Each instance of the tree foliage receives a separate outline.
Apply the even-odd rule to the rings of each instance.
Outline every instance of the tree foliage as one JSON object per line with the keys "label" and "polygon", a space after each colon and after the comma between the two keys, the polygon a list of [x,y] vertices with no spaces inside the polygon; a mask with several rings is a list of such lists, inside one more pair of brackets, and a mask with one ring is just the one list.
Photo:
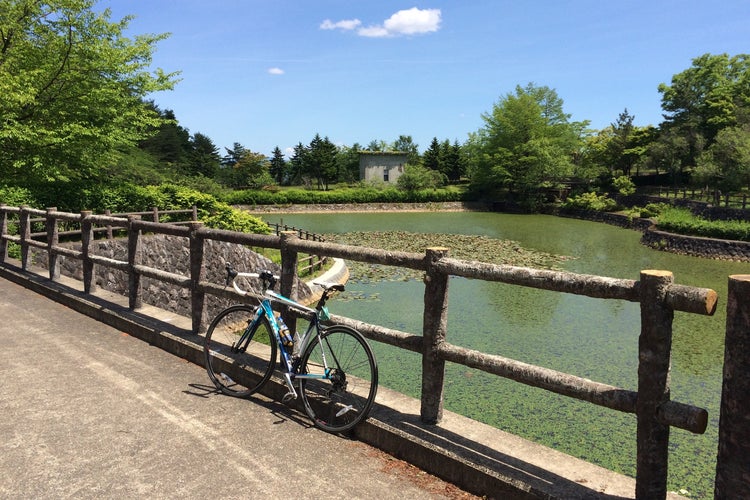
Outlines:
{"label": "tree foliage", "polygon": [[727,192],[737,191],[744,187],[750,185],[750,124],[743,127],[728,127],[719,131],[713,144],[699,156],[697,168],[694,173],[694,183],[716,187]]}
{"label": "tree foliage", "polygon": [[276,183],[280,185],[286,182],[286,177],[287,163],[281,150],[277,145],[272,152],[272,157],[270,161],[269,172]]}
{"label": "tree foliage", "polygon": [[685,164],[692,166],[702,151],[713,143],[720,130],[750,123],[750,55],[742,54],[734,56],[705,54],[694,59],[690,68],[673,76],[670,85],[660,84],[658,88],[662,96],[662,107],[665,112],[665,122],[662,128],[671,133],[681,136],[687,143],[688,147],[684,159]]}
{"label": "tree foliage", "polygon": [[420,165],[405,164],[404,171],[397,179],[397,186],[401,189],[412,192],[427,189],[433,189],[441,187],[445,184],[443,176],[439,172],[432,170]]}
{"label": "tree foliage", "polygon": [[88,179],[96,176],[118,157],[120,150],[130,148],[163,122],[158,114],[143,102],[144,97],[154,92],[171,89],[175,83],[175,74],[148,70],[155,45],[168,35],[144,35],[128,38],[123,35],[131,18],[110,22],[110,12],[97,13],[93,11],[94,0],[4,0],[0,6],[0,158],[0,175],[6,182],[19,184],[60,180]]}
{"label": "tree foliage", "polygon": [[392,150],[408,153],[408,157],[407,162],[411,164],[417,164],[419,161],[419,155],[418,144],[414,143],[411,135],[400,135],[394,142],[392,146]]}
{"label": "tree foliage", "polygon": [[586,123],[569,122],[570,116],[564,113],[562,100],[553,89],[530,84],[525,87],[517,86],[514,92],[506,94],[493,108],[491,112],[481,115],[486,126],[470,136],[469,153],[471,157],[472,187],[477,191],[486,193],[499,188],[506,188],[521,195],[533,203],[529,196],[539,188],[569,176],[573,169],[573,156],[579,148],[581,134]]}

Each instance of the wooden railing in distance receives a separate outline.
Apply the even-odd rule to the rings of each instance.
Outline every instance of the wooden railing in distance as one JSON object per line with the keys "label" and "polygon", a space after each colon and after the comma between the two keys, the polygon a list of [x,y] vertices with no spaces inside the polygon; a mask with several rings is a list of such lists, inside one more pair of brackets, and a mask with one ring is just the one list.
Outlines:
{"label": "wooden railing in distance", "polygon": [[[298,261],[298,267],[297,271],[301,277],[309,274],[313,274],[317,271],[321,270],[327,262],[327,256],[311,254],[306,256],[299,256]],[[269,225],[276,235],[279,235],[283,232],[294,232],[301,239],[323,242],[324,240],[321,235],[299,228],[280,223],[269,223]]]}

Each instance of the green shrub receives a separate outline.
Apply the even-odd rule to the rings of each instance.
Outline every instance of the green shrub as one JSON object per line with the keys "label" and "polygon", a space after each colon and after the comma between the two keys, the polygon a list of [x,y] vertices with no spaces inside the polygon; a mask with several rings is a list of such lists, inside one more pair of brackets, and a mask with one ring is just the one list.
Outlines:
{"label": "green shrub", "polygon": [[620,176],[613,179],[612,184],[619,194],[627,196],[633,194],[636,190],[635,185],[632,181],[628,176]]}
{"label": "green shrub", "polygon": [[660,214],[665,210],[670,208],[672,206],[667,203],[649,203],[644,207],[640,209],[640,217],[645,218],[651,218],[656,217]]}
{"label": "green shrub", "polygon": [[567,198],[562,204],[562,208],[601,211],[614,211],[617,207],[617,203],[613,200],[605,195],[598,195],[594,192],[589,192]]}
{"label": "green shrub", "polygon": [[404,190],[393,187],[378,188],[370,186],[364,186],[355,188],[342,188],[329,191],[306,190],[297,188],[272,192],[264,190],[246,190],[229,192],[221,196],[221,200],[231,205],[261,205],[320,204],[412,203],[461,201],[465,198],[464,193],[461,189],[454,187],[435,189]]}
{"label": "green shrub", "polygon": [[745,241],[750,241],[750,222],[734,220],[726,221],[719,220],[711,221],[694,215],[687,208],[669,207],[661,212],[657,220],[657,227],[662,230],[680,234],[722,239]]}
{"label": "green shrub", "polygon": [[270,227],[261,219],[257,217],[233,208],[225,203],[217,203],[214,208],[211,214],[200,219],[209,227],[246,233],[265,234],[269,234],[271,231]]}
{"label": "green shrub", "polygon": [[36,208],[38,207],[37,201],[30,190],[20,187],[13,187],[10,186],[6,187],[0,187],[0,203],[10,206],[18,207],[24,205]]}

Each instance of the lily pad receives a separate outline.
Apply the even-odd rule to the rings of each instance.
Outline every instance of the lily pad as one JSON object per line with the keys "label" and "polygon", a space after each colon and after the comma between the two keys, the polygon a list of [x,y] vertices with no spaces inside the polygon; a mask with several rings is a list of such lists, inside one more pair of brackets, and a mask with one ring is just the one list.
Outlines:
{"label": "lily pad", "polygon": [[[549,269],[559,269],[558,264],[572,258],[523,248],[518,242],[510,240],[502,240],[479,235],[432,233],[414,233],[403,231],[378,231],[374,232],[354,232],[323,235],[326,241],[393,251],[421,253],[430,247],[445,247],[450,249],[450,256],[454,258],[498,264]],[[422,280],[423,272],[410,269],[351,261],[347,261],[351,281],[358,283],[370,283],[382,281],[397,281]]]}

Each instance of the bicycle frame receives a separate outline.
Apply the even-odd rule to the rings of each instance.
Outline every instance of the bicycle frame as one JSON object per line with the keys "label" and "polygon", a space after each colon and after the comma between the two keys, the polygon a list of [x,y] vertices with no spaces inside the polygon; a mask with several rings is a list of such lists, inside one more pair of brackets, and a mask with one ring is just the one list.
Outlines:
{"label": "bicycle frame", "polygon": [[[256,305],[242,304],[231,305],[218,313],[207,329],[204,344],[207,371],[212,381],[221,392],[231,396],[247,397],[261,390],[278,369],[283,375],[288,390],[281,402],[301,398],[304,410],[316,426],[328,432],[346,432],[366,418],[375,400],[377,389],[378,372],[375,357],[364,336],[353,328],[341,324],[328,326],[330,317],[325,303],[336,293],[345,291],[344,283],[317,283],[323,290],[315,305],[306,306],[273,290],[281,278],[266,269],[255,273],[239,273],[227,262],[226,286],[231,283],[240,296],[251,295],[257,299]],[[304,334],[294,333],[291,341],[286,326],[276,311],[280,307],[308,322],[308,326],[299,325]],[[247,278],[259,278],[262,282],[262,288],[243,280]],[[225,370],[240,375],[236,382],[226,374]]]}
{"label": "bicycle frame", "polygon": [[272,300],[284,304],[311,316],[310,324],[304,334],[299,339],[299,352],[304,351],[312,337],[314,330],[318,343],[322,341],[320,335],[320,324],[317,310],[305,306],[271,290],[265,290],[266,297],[262,298],[253,318],[236,345],[236,349],[245,351],[261,319],[265,315],[272,328],[274,337],[280,352],[285,367],[284,376],[289,392],[285,397],[297,398],[297,392],[293,384],[293,379],[330,379],[331,370],[328,365],[324,350],[321,345],[321,355],[324,365],[324,374],[296,374],[298,360],[294,359],[288,348],[281,342],[280,328],[272,307]]}

